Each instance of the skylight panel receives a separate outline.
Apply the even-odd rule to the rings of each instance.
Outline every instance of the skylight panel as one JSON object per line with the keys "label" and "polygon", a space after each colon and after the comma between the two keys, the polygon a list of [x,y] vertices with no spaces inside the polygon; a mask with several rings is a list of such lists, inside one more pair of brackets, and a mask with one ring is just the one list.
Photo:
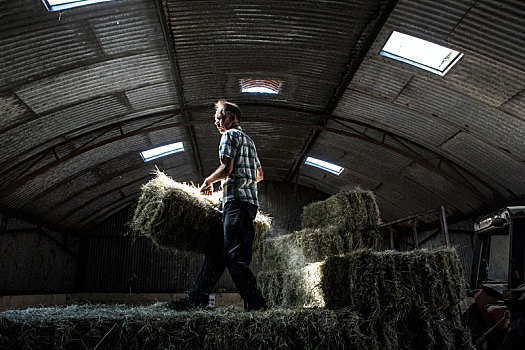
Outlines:
{"label": "skylight panel", "polygon": [[59,11],[68,9],[76,7],[88,5],[102,2],[111,1],[113,0],[42,0],[48,11]]}
{"label": "skylight panel", "polygon": [[338,175],[345,169],[342,167],[334,164],[318,159],[311,157],[307,157],[305,164],[313,166],[321,169],[334,174]]}
{"label": "skylight panel", "polygon": [[272,80],[250,79],[241,79],[240,81],[241,93],[256,93],[275,94],[279,94],[281,85],[281,82],[278,80]]}
{"label": "skylight panel", "polygon": [[148,150],[139,153],[145,162],[146,162],[162,157],[172,154],[184,151],[184,147],[182,142],[174,143],[158,147]]}
{"label": "skylight panel", "polygon": [[394,31],[382,49],[380,55],[401,61],[439,75],[444,76],[463,55],[462,53],[415,37]]}

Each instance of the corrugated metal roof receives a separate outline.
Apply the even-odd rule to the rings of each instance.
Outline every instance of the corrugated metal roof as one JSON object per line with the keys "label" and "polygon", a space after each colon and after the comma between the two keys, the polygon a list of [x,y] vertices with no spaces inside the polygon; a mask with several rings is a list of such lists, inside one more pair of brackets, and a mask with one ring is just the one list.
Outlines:
{"label": "corrugated metal roof", "polygon": [[[493,144],[519,160],[525,160],[525,126],[523,122],[481,102],[442,87],[431,84],[415,77],[397,97],[396,103],[400,105],[409,105],[411,109],[427,114],[433,114],[439,119],[444,120],[457,127],[457,130],[465,130],[481,139],[486,143]],[[499,126],[494,129],[494,125]]]}
{"label": "corrugated metal roof", "polygon": [[[0,63],[0,72],[2,84],[13,85],[30,81],[37,77],[50,75],[66,67],[76,67],[81,63],[88,63],[99,58],[101,54],[98,50],[89,44],[90,39],[89,35],[80,24],[74,25],[47,28],[14,36],[0,41],[0,48],[3,54]],[[38,45],[33,41],[35,37],[38,38]]]}
{"label": "corrugated metal roof", "polygon": [[[217,148],[220,136],[213,124],[214,104],[221,97],[237,102],[243,110],[242,127],[255,140],[267,179],[285,181],[304,152],[340,162],[346,169],[339,178],[307,166],[300,166],[298,182],[331,193],[358,185],[376,190],[384,219],[394,219],[444,202],[454,214],[470,215],[496,205],[523,200],[525,170],[524,47],[525,7],[521,1],[423,0],[399,0],[375,39],[375,28],[389,1],[239,1],[219,2],[122,0],[76,8],[59,13],[48,13],[40,0],[0,1],[0,139],[3,152],[0,161],[0,202],[5,206],[72,228],[89,227],[135,201],[139,184],[156,165],[179,180],[200,182],[218,166]],[[464,56],[444,77],[377,55],[394,29],[464,52]],[[137,152],[179,139],[184,142],[186,152],[145,164]],[[282,89],[278,95],[241,94],[239,82],[243,78],[280,80]],[[166,23],[162,23],[155,6],[163,4]],[[352,77],[354,65],[362,55],[366,56]]]}
{"label": "corrugated metal roof", "polygon": [[167,82],[156,85],[144,87],[133,90],[126,91],[126,96],[132,107],[135,111],[140,111],[167,106],[175,109],[179,108],[176,96],[176,90],[174,86],[171,82]]}
{"label": "corrugated metal roof", "polygon": [[509,99],[503,104],[498,108],[518,118],[522,121],[525,121],[525,116],[523,116],[523,112],[525,109],[525,90],[522,90],[514,96]]}
{"label": "corrugated metal roof", "polygon": [[24,106],[18,98],[13,94],[9,92],[5,92],[5,95],[0,95],[0,130],[5,130],[10,127],[12,127],[20,123],[26,122],[30,120],[35,117],[26,106]]}
{"label": "corrugated metal roof", "polygon": [[519,0],[511,0],[503,1],[488,0],[486,1],[479,1],[475,3],[456,25],[447,38],[450,42],[475,52],[481,53],[485,56],[494,59],[523,71],[525,68],[525,63],[523,59],[525,56],[525,49],[523,44],[525,41],[525,33],[523,29],[525,26],[525,4]]}
{"label": "corrugated metal roof", "polygon": [[53,135],[56,139],[62,137],[73,137],[80,132],[85,133],[97,127],[99,123],[110,120],[129,111],[127,107],[115,97],[109,96],[84,103],[36,118],[17,127],[12,128],[6,132],[2,134],[3,141],[7,144],[15,144],[20,146],[16,148],[9,148],[4,151],[5,160],[7,161],[29,150],[33,150],[38,146],[44,146],[37,149],[46,148],[46,143],[53,145],[53,139],[49,135]]}
{"label": "corrugated metal roof", "polygon": [[119,56],[127,53],[139,51],[152,50],[164,47],[164,43],[158,23],[158,16],[152,2],[151,9],[138,9],[130,12],[113,14],[92,19],[90,23],[94,33],[98,40],[105,55],[110,56]]}
{"label": "corrugated metal roof", "polygon": [[457,132],[456,128],[449,124],[445,123],[431,115],[427,115],[403,105],[389,103],[383,99],[375,98],[360,92],[351,91],[346,93],[334,112],[335,115],[342,117],[360,121],[375,125],[382,129],[390,131],[395,134],[404,135],[417,143],[425,145],[439,145]]}
{"label": "corrugated metal roof", "polygon": [[15,90],[16,94],[20,97],[22,101],[34,111],[40,113],[82,101],[108,94],[130,90],[146,85],[150,85],[164,82],[170,78],[167,68],[168,63],[166,59],[155,54],[144,53],[128,57],[118,58],[84,67],[67,71],[54,76],[23,85]]}
{"label": "corrugated metal roof", "polygon": [[504,186],[507,192],[503,195],[510,195],[523,196],[525,193],[525,183],[523,180],[525,177],[525,167],[523,162],[518,162],[499,150],[492,147],[483,142],[466,132],[462,132],[444,144],[442,148],[458,159],[466,166],[475,171],[480,171],[483,175],[492,178],[491,182],[496,186]]}
{"label": "corrugated metal roof", "polygon": [[[221,87],[216,87],[221,80],[238,81],[243,78],[277,79],[283,82],[282,93],[274,99],[283,100],[290,104],[318,108],[324,108],[345,69],[344,64],[349,60],[348,56],[368,21],[370,14],[376,7],[378,3],[368,1],[354,2],[334,2],[327,6],[319,6],[315,3],[294,3],[275,1],[262,4],[237,1],[226,3],[201,3],[179,1],[175,3],[168,2],[167,17],[172,31],[185,89],[185,96],[190,104],[205,102],[202,98],[215,99]],[[312,12],[312,6],[316,6],[316,10]]]}

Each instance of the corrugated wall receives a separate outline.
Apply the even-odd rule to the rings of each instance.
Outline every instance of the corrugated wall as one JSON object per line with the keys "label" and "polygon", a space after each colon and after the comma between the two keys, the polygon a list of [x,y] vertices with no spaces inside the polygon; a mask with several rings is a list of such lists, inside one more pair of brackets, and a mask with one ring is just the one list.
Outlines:
{"label": "corrugated wall", "polygon": [[70,292],[74,291],[77,266],[78,246],[78,240],[66,234],[52,232],[21,220],[2,215],[0,230],[0,294],[20,294]]}
{"label": "corrugated wall", "polygon": [[[82,244],[83,264],[79,278],[82,282],[80,287],[83,292],[179,292],[186,291],[190,288],[199,272],[203,261],[203,256],[199,255],[183,253],[173,253],[157,249],[147,238],[132,239],[128,234],[129,230],[128,224],[132,216],[132,209],[128,208],[119,212],[101,224],[91,233],[86,243]],[[274,226],[269,234],[275,235],[300,229],[300,214],[304,205],[326,198],[327,194],[299,186],[295,189],[293,185],[264,180],[259,187],[261,209],[274,217]],[[235,291],[235,287],[228,273],[225,273],[216,286],[216,291]],[[252,272],[257,273],[260,269],[260,263],[256,260],[252,265]]]}
{"label": "corrugated wall", "polygon": [[[465,280],[469,283],[472,268],[473,252],[474,249],[473,244],[473,222],[470,220],[460,222],[448,225],[450,236],[452,246],[457,250],[464,272]],[[419,249],[436,249],[445,245],[442,234],[439,232],[424,243],[419,245]],[[413,240],[411,236],[405,236],[401,240],[397,240],[396,247],[400,250],[413,250]],[[429,230],[431,231],[418,232],[418,238],[420,242],[432,235],[437,231],[435,230]],[[384,234],[388,234],[386,231]]]}

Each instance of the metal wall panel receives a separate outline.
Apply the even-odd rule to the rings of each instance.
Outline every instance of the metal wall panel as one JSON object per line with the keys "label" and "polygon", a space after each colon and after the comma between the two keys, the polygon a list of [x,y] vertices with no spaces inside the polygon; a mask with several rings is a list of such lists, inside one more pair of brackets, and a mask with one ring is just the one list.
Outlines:
{"label": "metal wall panel", "polygon": [[[74,292],[77,263],[77,258],[62,248],[36,229],[19,229],[14,233],[0,233],[0,277],[0,294],[6,294],[57,293]],[[73,243],[63,235],[50,233],[55,239],[66,243],[69,250],[74,254],[78,254],[78,243]]]}

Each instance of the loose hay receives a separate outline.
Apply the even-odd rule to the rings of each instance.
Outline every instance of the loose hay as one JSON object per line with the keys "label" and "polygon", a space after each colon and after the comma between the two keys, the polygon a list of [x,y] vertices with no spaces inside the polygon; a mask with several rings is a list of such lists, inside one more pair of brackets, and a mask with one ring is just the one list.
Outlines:
{"label": "loose hay", "polygon": [[366,337],[360,334],[358,315],[347,310],[331,311],[327,310],[277,309],[261,312],[245,312],[238,308],[221,308],[188,312],[175,312],[168,310],[161,303],[146,307],[139,307],[99,305],[74,306],[13,311],[0,313],[0,348],[27,349],[108,349],[248,349],[321,349],[366,348]]}
{"label": "loose hay", "polygon": [[[219,204],[220,193],[214,193],[214,196],[201,196],[197,187],[177,182],[158,170],[154,179],[142,186],[142,191],[132,219],[131,226],[135,234],[147,236],[158,246],[162,247],[200,253],[206,253],[222,245],[223,237],[222,222],[217,208]],[[259,211],[255,220],[254,257],[256,257],[264,237],[271,224],[271,219]]]}
{"label": "loose hay", "polygon": [[349,309],[328,310],[324,309],[274,309],[262,312],[244,312],[239,308],[228,307],[188,312],[174,312],[167,309],[160,303],[149,306],[135,307],[120,305],[91,305],[44,308],[0,312],[0,348],[11,349],[59,349],[63,350],[92,349],[124,349],[128,350],[143,349],[243,349],[356,349],[379,350],[389,349],[440,350],[444,349],[455,350],[472,349],[468,334],[457,317],[444,313],[428,318],[415,315],[396,321],[378,321],[373,323]]}
{"label": "loose hay", "polygon": [[378,207],[372,192],[363,190],[358,188],[352,191],[341,192],[323,201],[313,203],[304,207],[302,214],[302,224],[303,228],[322,228],[328,226],[344,226],[350,232],[358,232],[365,229],[378,227],[380,220],[380,216]]}

